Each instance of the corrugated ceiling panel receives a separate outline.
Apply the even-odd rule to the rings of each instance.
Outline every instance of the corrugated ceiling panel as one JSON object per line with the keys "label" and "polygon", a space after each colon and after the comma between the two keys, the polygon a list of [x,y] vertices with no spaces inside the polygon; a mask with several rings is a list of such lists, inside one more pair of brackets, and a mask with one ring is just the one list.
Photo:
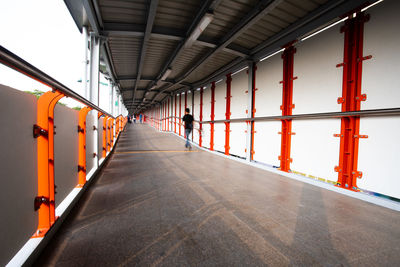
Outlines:
{"label": "corrugated ceiling panel", "polygon": [[147,15],[148,5],[148,1],[144,0],[127,1],[115,0],[100,0],[99,4],[101,11],[102,18],[104,22],[115,22],[124,23],[141,24],[145,24]]}
{"label": "corrugated ceiling panel", "polygon": [[151,77],[156,77],[167,60],[173,52],[175,48],[179,42],[178,41],[158,39],[154,38],[151,38],[148,47],[143,67],[142,76]]}
{"label": "corrugated ceiling panel", "polygon": [[198,59],[212,49],[210,48],[201,46],[193,45],[190,49],[186,49],[177,60],[174,65],[173,68],[172,73],[170,74],[168,78],[174,79],[178,77],[183,74],[185,70],[189,68],[189,66],[190,66],[196,63]]}
{"label": "corrugated ceiling panel", "polygon": [[181,0],[160,0],[158,4],[156,17],[153,25],[177,29],[186,31],[199,10],[202,3],[202,1],[198,0],[185,1]]}
{"label": "corrugated ceiling panel", "polygon": [[316,3],[316,1],[305,0],[300,2],[293,0],[289,0],[281,3],[278,7],[256,23],[251,27],[244,33],[237,38],[234,43],[245,47],[251,49],[269,38],[302,17],[303,17],[316,8],[322,3],[327,2],[327,0],[321,0]]}
{"label": "corrugated ceiling panel", "polygon": [[192,83],[193,83],[202,79],[206,77],[230,62],[236,58],[237,57],[233,55],[225,52],[221,52],[215,55],[214,55],[197,69],[189,75],[189,76],[186,80],[187,82]]}
{"label": "corrugated ceiling panel", "polygon": [[135,80],[121,80],[123,81],[119,81],[119,85],[120,84],[122,89],[132,89],[134,85]]}
{"label": "corrugated ceiling panel", "polygon": [[257,1],[251,0],[246,1],[230,0],[223,0],[214,12],[214,19],[208,26],[203,33],[204,35],[209,36],[213,38],[220,39],[228,33],[230,29],[234,27],[253,7]]}
{"label": "corrugated ceiling panel", "polygon": [[141,38],[129,37],[113,37],[108,38],[111,52],[111,56],[115,67],[117,77],[126,76],[136,76],[138,55],[141,48],[142,40]]}
{"label": "corrugated ceiling panel", "polygon": [[141,81],[143,80],[139,81],[137,88],[140,89],[144,89],[148,87],[146,86],[148,86],[150,82],[148,81]]}

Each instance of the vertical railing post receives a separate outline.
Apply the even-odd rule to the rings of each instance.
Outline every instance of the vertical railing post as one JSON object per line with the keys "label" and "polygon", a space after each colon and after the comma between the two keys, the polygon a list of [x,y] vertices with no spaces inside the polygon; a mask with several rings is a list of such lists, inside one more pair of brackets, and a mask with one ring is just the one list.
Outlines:
{"label": "vertical railing post", "polygon": [[[211,113],[210,117],[211,121],[214,121],[215,115],[215,81],[213,81],[211,87]],[[214,122],[211,122],[210,125],[210,150],[213,151],[214,149]]]}
{"label": "vertical railing post", "polygon": [[[225,118],[226,120],[230,120],[231,112],[231,81],[232,83],[231,73],[230,73],[226,75],[226,109]],[[230,147],[230,122],[225,122],[225,155],[229,155]]]}
{"label": "vertical railing post", "polygon": [[85,107],[79,111],[79,123],[77,127],[78,133],[78,144],[79,142],[78,149],[79,153],[78,160],[78,186],[76,187],[83,187],[83,186],[86,182],[86,176],[87,172],[86,167],[86,117],[88,113],[93,108]]}
{"label": "vertical railing post", "polygon": [[33,237],[43,237],[55,221],[55,209],[54,158],[54,109],[57,102],[64,96],[62,93],[49,91],[42,95],[38,100],[37,119],[37,124],[34,125],[33,130],[34,137],[37,138],[38,181],[38,196],[34,199],[35,210],[38,210],[38,225],[37,230]]}

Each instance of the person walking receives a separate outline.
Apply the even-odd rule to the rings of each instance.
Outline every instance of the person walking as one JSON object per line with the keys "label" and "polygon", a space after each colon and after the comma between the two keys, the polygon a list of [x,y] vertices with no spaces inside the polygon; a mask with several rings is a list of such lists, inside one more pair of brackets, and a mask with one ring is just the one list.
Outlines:
{"label": "person walking", "polygon": [[185,114],[183,118],[182,119],[184,122],[185,129],[186,141],[185,147],[190,149],[191,151],[192,147],[189,141],[189,136],[193,128],[193,123],[194,119],[192,115],[190,113],[190,109],[188,108],[185,109]]}

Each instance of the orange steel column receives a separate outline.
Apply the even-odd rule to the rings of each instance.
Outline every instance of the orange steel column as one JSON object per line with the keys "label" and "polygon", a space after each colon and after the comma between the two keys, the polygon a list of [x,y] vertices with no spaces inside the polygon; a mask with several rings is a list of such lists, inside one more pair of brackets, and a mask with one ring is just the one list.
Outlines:
{"label": "orange steel column", "polygon": [[[363,57],[363,35],[364,23],[369,20],[369,16],[362,13],[357,13],[356,17],[349,18],[340,31],[345,33],[344,44],[344,58],[343,63],[337,65],[337,67],[343,66],[342,97],[337,98],[338,104],[342,104],[342,112],[355,111],[359,111],[361,107],[361,101],[365,101],[367,97],[366,94],[361,94],[362,68],[362,61],[371,58],[372,56]],[[333,135],[340,138],[340,145],[339,166],[335,166],[335,171],[338,172],[338,179],[337,186],[354,191],[359,191],[357,184],[357,178],[362,178],[362,172],[358,171],[358,155],[359,139],[368,137],[369,136],[359,134],[360,117],[354,116],[341,118],[341,133]]]}
{"label": "orange steel column", "polygon": [[58,92],[47,92],[38,99],[37,120],[37,124],[34,125],[33,130],[34,137],[38,139],[37,143],[38,169],[38,196],[35,197],[34,204],[35,210],[39,210],[38,219],[38,227],[36,232],[33,237],[43,237],[55,221],[55,206],[54,173],[54,108],[56,104],[64,95]]}
{"label": "orange steel column", "polygon": [[203,93],[204,87],[201,87],[200,90],[200,104],[199,121],[200,119],[199,128],[199,146],[202,147],[202,125],[201,121],[203,120]]}
{"label": "orange steel column", "polygon": [[114,121],[116,121],[112,118],[110,119],[111,123],[111,131],[110,135],[111,149],[114,145],[114,140],[115,136],[114,129]]}
{"label": "orange steel column", "polygon": [[79,151],[78,162],[78,183],[77,187],[83,187],[83,186],[86,182],[86,119],[88,112],[93,108],[85,107],[79,111],[79,116],[78,133],[79,143],[78,147]]}
{"label": "orange steel column", "polygon": [[180,93],[179,98],[179,136],[181,136],[181,126],[182,122],[181,111],[181,104],[182,98]]}
{"label": "orange steel column", "polygon": [[[293,72],[294,54],[297,50],[292,46],[288,46],[285,50],[282,55],[283,61],[283,81],[279,82],[283,84],[282,104],[281,108],[282,112],[282,116],[288,116],[292,115],[292,109],[294,108],[293,99],[293,80],[297,78],[293,76]],[[290,119],[288,120],[282,120],[282,129],[280,133],[282,135],[281,140],[281,155],[279,156],[280,164],[280,170],[287,172],[289,172],[290,168],[290,163],[293,160],[290,158],[291,148],[291,135],[293,135],[292,130],[292,120]]]}
{"label": "orange steel column", "polygon": [[[226,75],[227,79],[226,77],[226,110],[225,117],[226,115],[226,120],[230,120],[231,112],[231,83],[232,79],[231,77],[231,73],[230,73]],[[225,155],[229,155],[230,145],[230,122],[225,122]]]}
{"label": "orange steel column", "polygon": [[170,119],[169,117],[170,113],[169,115],[170,107],[170,100],[168,97],[167,102],[167,131],[171,130],[170,129]]}
{"label": "orange steel column", "polygon": [[[214,121],[215,115],[215,81],[213,81],[211,87],[211,113],[210,117],[211,121]],[[210,150],[213,151],[214,149],[214,122],[211,122],[210,125]]]}
{"label": "orange steel column", "polygon": [[[255,94],[257,89],[256,86],[256,73],[257,67],[255,63],[253,63],[252,74],[252,78],[251,76],[252,82],[252,93],[251,114],[251,118],[254,118],[255,116],[256,111],[255,104]],[[255,126],[255,122],[253,121],[250,122],[251,126],[251,134],[250,155],[250,159],[252,162],[254,155],[255,151],[254,150],[254,142]]]}
{"label": "orange steel column", "polygon": [[177,104],[177,97],[175,94],[174,98],[175,102],[174,100],[175,103],[174,108],[174,131],[175,135],[177,133],[176,130],[176,125],[177,127],[176,123],[177,124],[176,120],[177,112],[176,114]]}
{"label": "orange steel column", "polygon": [[105,116],[103,119],[103,124],[102,131],[103,129],[102,139],[103,137],[102,144],[102,157],[104,158],[106,157],[107,149],[107,130],[106,132],[107,122],[108,116]]}
{"label": "orange steel column", "polygon": [[[185,96],[184,100],[185,100],[184,110],[184,114],[185,114],[187,106],[187,92],[185,92]],[[184,131],[184,138],[186,138],[186,131]]]}
{"label": "orange steel column", "polygon": [[111,118],[107,116],[106,128],[107,134],[106,133],[107,137],[107,152],[110,152],[111,144],[111,137],[110,139],[111,134],[110,119]]}

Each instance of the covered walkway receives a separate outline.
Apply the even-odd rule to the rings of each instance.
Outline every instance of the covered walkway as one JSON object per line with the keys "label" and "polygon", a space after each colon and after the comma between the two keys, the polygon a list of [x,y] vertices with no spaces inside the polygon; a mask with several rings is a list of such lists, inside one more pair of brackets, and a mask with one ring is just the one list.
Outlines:
{"label": "covered walkway", "polygon": [[297,265],[396,266],[400,261],[400,230],[398,226],[400,216],[398,212],[381,207],[262,170],[200,150],[185,151],[183,140],[171,134],[161,133],[146,125],[133,124],[128,126],[121,135],[114,152],[94,183],[85,194],[51,242],[37,261],[36,266],[131,266],[135,265],[146,266],[153,265],[176,266],[260,266],[269,265],[276,266]]}

